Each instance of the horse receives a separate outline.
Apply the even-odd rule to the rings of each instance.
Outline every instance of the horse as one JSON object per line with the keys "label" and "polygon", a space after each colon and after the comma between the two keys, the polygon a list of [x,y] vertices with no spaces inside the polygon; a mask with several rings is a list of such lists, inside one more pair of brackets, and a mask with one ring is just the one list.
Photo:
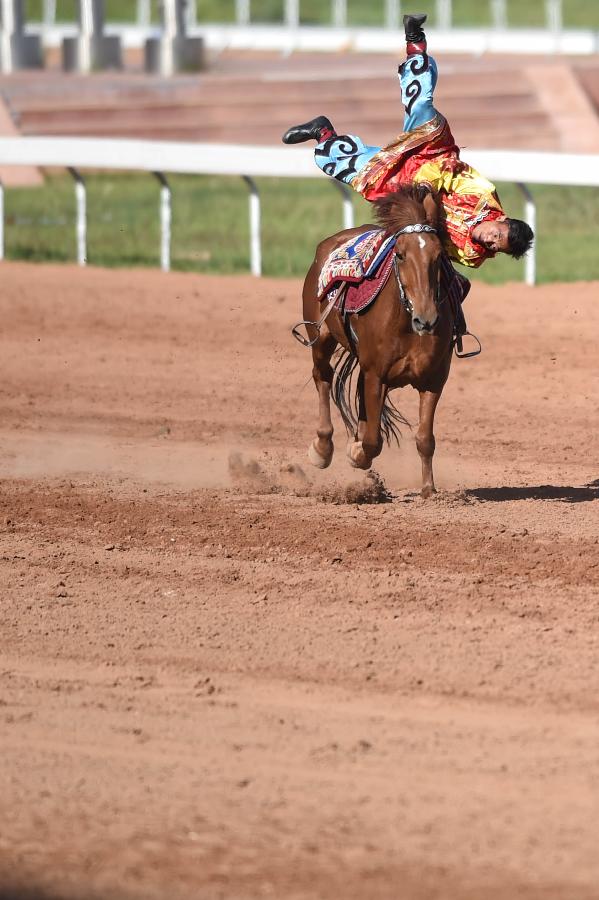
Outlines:
{"label": "horse", "polygon": [[[351,326],[334,307],[326,315],[326,302],[317,300],[320,271],[329,254],[353,236],[374,228],[370,225],[344,230],[325,239],[318,245],[313,262],[306,276],[302,294],[304,322],[312,350],[313,368],[312,374],[319,400],[319,416],[316,436],[308,450],[309,461],[318,468],[329,467],[334,453],[331,396],[340,413],[349,436],[347,454],[352,467],[367,470],[383,448],[383,434],[388,443],[399,438],[399,425],[407,422],[394,406],[388,395],[391,390],[409,385],[419,391],[419,422],[415,438],[422,465],[422,497],[427,498],[436,492],[432,465],[435,448],[434,415],[450,370],[454,340],[454,316],[450,305],[441,294],[441,270],[443,250],[439,234],[441,227],[438,202],[433,193],[409,186],[375,202],[377,223],[395,237],[393,271],[375,302],[359,315],[351,315]],[[334,368],[331,362],[336,350],[339,354]],[[356,368],[359,373],[354,389],[353,378]]]}

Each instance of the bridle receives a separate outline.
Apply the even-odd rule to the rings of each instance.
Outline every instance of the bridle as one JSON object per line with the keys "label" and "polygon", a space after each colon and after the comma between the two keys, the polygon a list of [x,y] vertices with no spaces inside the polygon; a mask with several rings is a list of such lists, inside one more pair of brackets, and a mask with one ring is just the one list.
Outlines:
{"label": "bridle", "polygon": [[[408,297],[400,277],[399,268],[399,264],[396,251],[394,254],[393,268],[398,288],[400,300],[404,308],[412,318],[414,314],[414,308],[412,302]],[[396,239],[400,236],[406,234],[412,234],[431,233],[437,235],[437,229],[427,224],[421,223],[414,223],[406,226],[393,234]],[[439,301],[438,291],[435,303],[438,308],[444,300]]]}

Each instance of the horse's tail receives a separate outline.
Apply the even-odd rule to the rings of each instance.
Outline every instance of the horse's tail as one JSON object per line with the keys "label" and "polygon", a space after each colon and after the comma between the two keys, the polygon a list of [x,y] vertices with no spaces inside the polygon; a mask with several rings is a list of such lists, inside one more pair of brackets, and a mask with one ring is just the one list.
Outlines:
{"label": "horse's tail", "polygon": [[358,426],[359,410],[359,391],[357,381],[354,377],[358,363],[357,357],[349,350],[340,349],[335,360],[332,387],[332,399],[340,414],[348,435],[355,434]]}
{"label": "horse's tail", "polygon": [[[332,399],[340,414],[348,435],[354,435],[358,429],[361,380],[360,374],[355,378],[358,367],[358,360],[355,354],[349,350],[340,349],[334,364],[334,373],[332,387]],[[400,426],[411,427],[410,423],[397,409],[387,393],[381,415],[381,430],[384,438],[389,445],[394,441],[399,444],[401,436]]]}
{"label": "horse's tail", "polygon": [[381,416],[381,428],[384,438],[389,446],[393,441],[399,446],[401,435],[401,425],[411,429],[411,424],[407,418],[399,411],[390,398],[389,393],[386,393]]}

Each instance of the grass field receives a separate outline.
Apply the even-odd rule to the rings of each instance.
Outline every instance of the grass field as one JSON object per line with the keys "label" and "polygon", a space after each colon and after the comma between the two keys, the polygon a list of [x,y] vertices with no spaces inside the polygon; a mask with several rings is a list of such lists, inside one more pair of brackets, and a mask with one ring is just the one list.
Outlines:
{"label": "grass field", "polygon": [[[247,190],[241,179],[188,176],[171,177],[173,196],[172,260],[174,269],[224,273],[246,272],[249,266]],[[93,175],[88,178],[89,263],[104,266],[157,266],[159,250],[159,187],[151,175]],[[259,179],[263,208],[264,273],[271,276],[303,276],[309,264],[317,241],[341,228],[341,205],[338,192],[325,182],[306,180]],[[599,190],[540,186],[533,189],[538,205],[538,272],[540,282],[599,279],[599,256],[595,251],[599,240]],[[52,175],[42,188],[6,189],[6,252],[9,259],[72,261],[75,256],[75,208],[73,184],[68,175]],[[522,278],[523,264],[503,256],[486,264],[473,277],[496,283]],[[506,210],[515,217],[522,216],[522,199],[513,185],[498,186]],[[367,203],[355,197],[357,223],[372,221],[372,211]]]}
{"label": "grass field", "polygon": [[[599,0],[563,0],[563,14],[566,27],[599,28]],[[518,27],[543,26],[545,19],[545,0],[507,0],[509,24]],[[453,0],[454,21],[457,26],[484,26],[491,23],[490,0]],[[351,25],[381,25],[384,19],[385,0],[348,0],[348,17]],[[198,20],[203,21],[227,22],[233,21],[235,13],[235,0],[197,0]],[[331,0],[300,0],[301,20],[307,24],[328,24],[331,18]],[[265,22],[282,21],[284,0],[251,0],[252,20]],[[136,0],[106,0],[106,17],[112,21],[133,21],[135,17]],[[403,0],[402,12],[422,11],[429,13],[434,23],[435,0]],[[59,20],[74,20],[76,15],[76,0],[57,0],[57,16]],[[41,19],[42,0],[25,0],[28,19]],[[157,18],[157,3],[153,2],[153,13]]]}

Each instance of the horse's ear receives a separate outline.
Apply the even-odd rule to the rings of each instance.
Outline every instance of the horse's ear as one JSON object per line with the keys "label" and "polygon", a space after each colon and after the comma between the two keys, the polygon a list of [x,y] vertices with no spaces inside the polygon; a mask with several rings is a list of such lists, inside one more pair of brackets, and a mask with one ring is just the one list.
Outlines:
{"label": "horse's ear", "polygon": [[427,222],[429,225],[436,228],[439,222],[439,210],[437,198],[430,190],[427,190],[425,195],[422,199],[422,204],[425,211]]}

